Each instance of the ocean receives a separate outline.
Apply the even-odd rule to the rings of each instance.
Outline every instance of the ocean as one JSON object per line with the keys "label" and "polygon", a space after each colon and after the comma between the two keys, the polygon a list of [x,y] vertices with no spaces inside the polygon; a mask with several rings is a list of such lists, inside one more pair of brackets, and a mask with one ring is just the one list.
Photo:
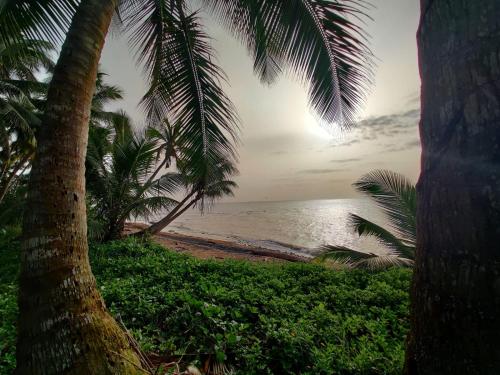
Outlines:
{"label": "ocean", "polygon": [[166,228],[164,232],[174,232],[186,235],[225,240],[280,251],[299,253],[306,256],[315,254],[319,246],[327,244],[339,245],[363,251],[379,253],[384,251],[372,238],[360,237],[353,231],[348,222],[349,213],[357,214],[382,225],[387,224],[378,208],[370,201],[366,199],[333,199],[326,200],[232,203],[217,203],[209,210],[201,214],[199,210],[192,210],[187,212]]}

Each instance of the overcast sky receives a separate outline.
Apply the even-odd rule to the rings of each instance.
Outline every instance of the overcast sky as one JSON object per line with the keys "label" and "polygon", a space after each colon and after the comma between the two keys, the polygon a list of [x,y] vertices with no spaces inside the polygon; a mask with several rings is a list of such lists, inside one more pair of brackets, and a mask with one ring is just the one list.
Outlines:
{"label": "overcast sky", "polygon": [[[348,132],[338,130],[328,133],[316,123],[308,107],[307,90],[291,77],[283,77],[270,87],[262,85],[253,74],[252,62],[244,48],[211,20],[207,18],[207,28],[218,54],[219,63],[228,75],[230,86],[227,90],[230,98],[235,104],[242,121],[242,125],[238,185],[235,201],[299,200],[354,197],[356,193],[350,185],[363,174],[377,168],[390,169],[404,174],[415,181],[419,172],[420,149],[417,126],[419,115],[419,82],[415,36],[419,15],[418,2],[414,0],[376,0],[370,14],[374,20],[366,26],[371,36],[371,47],[377,58],[375,81],[365,107],[360,114],[360,121],[356,128]],[[124,40],[115,37],[108,40],[103,57],[102,65],[111,82],[119,85],[126,91],[126,98],[118,105],[132,115],[136,123],[144,123],[144,117],[137,104],[145,89],[145,85]]]}

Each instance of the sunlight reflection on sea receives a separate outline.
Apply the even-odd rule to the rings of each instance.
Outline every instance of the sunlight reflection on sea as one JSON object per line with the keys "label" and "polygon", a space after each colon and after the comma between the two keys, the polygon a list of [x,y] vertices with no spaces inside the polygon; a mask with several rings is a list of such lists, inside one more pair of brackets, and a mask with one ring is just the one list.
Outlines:
{"label": "sunlight reflection on sea", "polygon": [[215,239],[222,239],[282,251],[299,252],[303,254],[312,254],[317,247],[326,244],[333,244],[376,253],[385,252],[373,239],[358,236],[348,224],[348,213],[355,213],[382,225],[386,225],[386,221],[378,208],[371,201],[364,199],[335,199],[327,200],[270,202],[230,203],[219,203],[203,215],[197,210],[187,212],[164,230],[189,235]]}

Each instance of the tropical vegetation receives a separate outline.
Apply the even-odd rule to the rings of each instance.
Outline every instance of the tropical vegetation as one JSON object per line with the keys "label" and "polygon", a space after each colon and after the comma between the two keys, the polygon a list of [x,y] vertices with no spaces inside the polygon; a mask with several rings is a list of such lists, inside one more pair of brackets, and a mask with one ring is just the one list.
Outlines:
{"label": "tropical vegetation", "polygon": [[[364,0],[204,0],[193,2],[182,0],[4,0],[0,2],[0,178],[0,200],[5,204],[26,197],[20,260],[17,361],[17,373],[109,373],[132,374],[144,367],[126,335],[104,306],[89,264],[85,180],[86,147],[100,56],[111,25],[129,37],[150,86],[142,101],[150,124],[156,126],[166,120],[179,128],[178,145],[182,148],[191,178],[187,186],[196,180],[196,192],[184,202],[189,206],[201,193],[201,204],[212,181],[228,179],[217,174],[223,160],[233,165],[236,159],[237,112],[222,89],[224,79],[193,3],[212,13],[249,51],[256,73],[264,83],[272,83],[283,70],[292,73],[308,85],[310,102],[321,120],[346,126],[353,123],[371,77],[371,59],[361,21],[369,10]],[[500,372],[500,347],[498,343],[500,296],[498,290],[500,222],[500,161],[499,102],[500,63],[498,57],[500,3],[496,0],[470,1],[420,0],[422,14],[417,35],[422,86],[422,171],[417,191],[415,278],[411,293],[410,331],[404,371],[408,374],[496,374]],[[62,45],[48,85],[37,81],[34,71],[45,64],[48,49]],[[264,342],[272,345],[283,331],[272,321],[276,334]],[[307,341],[293,329],[294,336],[301,337],[296,347]],[[353,337],[348,331],[330,337]],[[281,348],[272,354],[278,357],[288,352]],[[158,226],[184,210],[183,206]],[[165,267],[157,267],[153,271],[167,272]],[[354,364],[346,372],[358,370]],[[358,297],[348,305],[360,303]],[[12,307],[12,298],[5,304]]]}
{"label": "tropical vegetation", "polygon": [[[163,153],[168,153],[169,146],[165,144],[165,133],[154,128],[147,128],[139,133],[135,132],[129,118],[123,114],[115,117],[107,127],[94,126],[90,128],[86,167],[86,175],[89,229],[92,239],[106,241],[120,238],[124,231],[126,221],[131,219],[150,220],[162,213],[168,212],[167,217],[144,231],[153,234],[165,227],[201,200],[216,199],[232,194],[236,184],[229,178],[236,173],[236,169],[227,160],[221,160],[218,170],[220,178],[207,183],[198,181],[190,174],[189,163],[183,163],[183,152],[170,154],[178,162],[175,171],[165,169],[170,167],[171,161]],[[179,201],[174,198],[183,193],[186,197]],[[164,158],[163,163],[158,161]]]}
{"label": "tropical vegetation", "polygon": [[43,108],[43,97],[46,92],[47,84],[38,80],[37,75],[53,68],[53,63],[49,56],[53,49],[50,43],[38,40],[27,40],[17,43],[8,43],[0,40],[0,206],[7,197],[15,195],[16,189],[28,170],[36,148],[36,139],[35,134],[40,122],[41,109]]}
{"label": "tropical vegetation", "polygon": [[[252,263],[241,261],[205,261],[174,253],[152,243],[131,239],[90,247],[90,259],[102,294],[113,315],[122,322],[154,365],[153,374],[161,363],[175,367],[177,361],[182,371],[192,364],[205,373],[222,374],[232,373],[239,374],[400,374],[403,366],[405,337],[409,326],[408,315],[409,303],[408,294],[411,272],[405,269],[392,269],[384,272],[348,271],[335,271],[311,264],[273,263]],[[16,319],[17,313],[16,298],[19,242],[0,240],[0,374],[10,374],[15,365]]]}
{"label": "tropical vegetation", "polygon": [[157,162],[157,146],[155,141],[148,136],[147,130],[141,134],[135,134],[129,119],[124,115],[112,121],[113,127],[91,127],[89,137],[86,173],[87,197],[89,212],[89,229],[94,239],[101,239],[107,241],[119,238],[124,230],[125,221],[138,216],[147,217],[175,205],[176,201],[170,197],[176,190],[176,176],[154,174]]}
{"label": "tropical vegetation", "polygon": [[[222,90],[220,82],[224,77],[215,60],[197,12],[190,9],[185,1],[81,0],[3,1],[0,7],[0,38],[5,42],[23,42],[26,36],[53,41],[65,39],[50,82],[40,133],[37,138],[37,156],[31,168],[26,214],[23,221],[23,253],[28,254],[55,254],[53,261],[41,261],[38,257],[22,256],[22,260],[30,263],[21,266],[19,297],[18,371],[27,373],[50,363],[44,371],[62,372],[70,365],[75,372],[135,373],[140,364],[125,335],[103,306],[90,269],[88,259],[85,177],[85,152],[89,127],[88,121],[101,53],[113,18],[114,25],[130,35],[150,87],[143,100],[149,120],[158,123],[166,119],[181,126],[181,142],[197,180],[209,184],[223,159],[231,161],[235,158],[234,142],[237,119],[235,109]],[[268,84],[286,67],[309,84],[310,102],[323,120],[345,124],[353,120],[369,75],[369,54],[364,42],[364,34],[352,20],[361,15],[363,9],[354,2],[336,3],[313,1],[274,2],[260,6],[252,2],[207,1],[203,2],[249,49],[255,62],[255,70]],[[69,335],[63,337],[56,324],[46,331],[41,328],[42,322],[65,316],[64,326]],[[59,345],[76,349],[62,355],[54,347],[54,335]],[[59,286],[63,279],[72,289],[60,294]],[[38,284],[47,286],[40,294]],[[81,325],[82,319],[93,324]],[[70,310],[82,313],[67,315]],[[44,333],[33,336],[34,331]],[[56,268],[58,277],[53,277]]]}
{"label": "tropical vegetation", "polygon": [[367,249],[359,250],[350,249],[343,246],[327,245],[323,246],[319,259],[324,260],[328,259],[355,268],[378,269],[394,266],[403,266],[408,267],[413,266],[415,257],[416,235],[416,190],[414,185],[403,175],[388,170],[375,170],[361,177],[354,185],[357,191],[366,195],[372,199],[383,212],[390,225],[390,230],[386,229],[379,225],[356,214],[350,214],[349,220],[355,232],[362,236],[371,236],[389,253],[384,255]]}
{"label": "tropical vegetation", "polygon": [[[53,51],[45,44],[38,42],[23,54],[21,52],[5,54],[17,60],[13,64],[7,57],[3,56],[5,76],[2,84],[7,88],[0,96],[4,110],[3,115],[0,119],[0,131],[3,146],[0,146],[0,226],[15,226],[21,224],[26,199],[27,185],[32,162],[35,155],[37,143],[36,134],[40,131],[41,117],[46,100],[47,83],[37,80],[37,75],[49,75],[53,67],[49,54]],[[108,111],[107,106],[123,98],[123,91],[118,87],[105,83],[106,74],[100,70],[97,77],[95,91],[92,101],[90,120],[91,128],[104,127],[110,127],[127,116],[121,112]]]}

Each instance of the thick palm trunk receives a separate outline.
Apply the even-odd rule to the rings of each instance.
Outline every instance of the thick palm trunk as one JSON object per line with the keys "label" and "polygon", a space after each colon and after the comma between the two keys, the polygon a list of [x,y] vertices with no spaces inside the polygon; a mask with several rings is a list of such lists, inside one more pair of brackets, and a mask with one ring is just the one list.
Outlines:
{"label": "thick palm trunk", "polygon": [[38,141],[37,154],[32,168],[27,210],[23,227],[23,242],[21,260],[17,357],[17,374],[121,374],[138,373],[139,362],[125,335],[106,310],[90,268],[88,256],[84,169],[91,99],[94,91],[98,63],[117,0],[83,0],[74,19],[61,52],[49,90],[46,112]]}
{"label": "thick palm trunk", "polygon": [[421,133],[423,148],[421,177],[418,185],[417,246],[416,267],[412,292],[411,331],[408,342],[406,374],[432,375],[461,374],[500,374],[500,92],[500,2],[496,0],[467,1],[449,0],[421,0],[422,15],[418,38],[421,75],[423,83]]}

